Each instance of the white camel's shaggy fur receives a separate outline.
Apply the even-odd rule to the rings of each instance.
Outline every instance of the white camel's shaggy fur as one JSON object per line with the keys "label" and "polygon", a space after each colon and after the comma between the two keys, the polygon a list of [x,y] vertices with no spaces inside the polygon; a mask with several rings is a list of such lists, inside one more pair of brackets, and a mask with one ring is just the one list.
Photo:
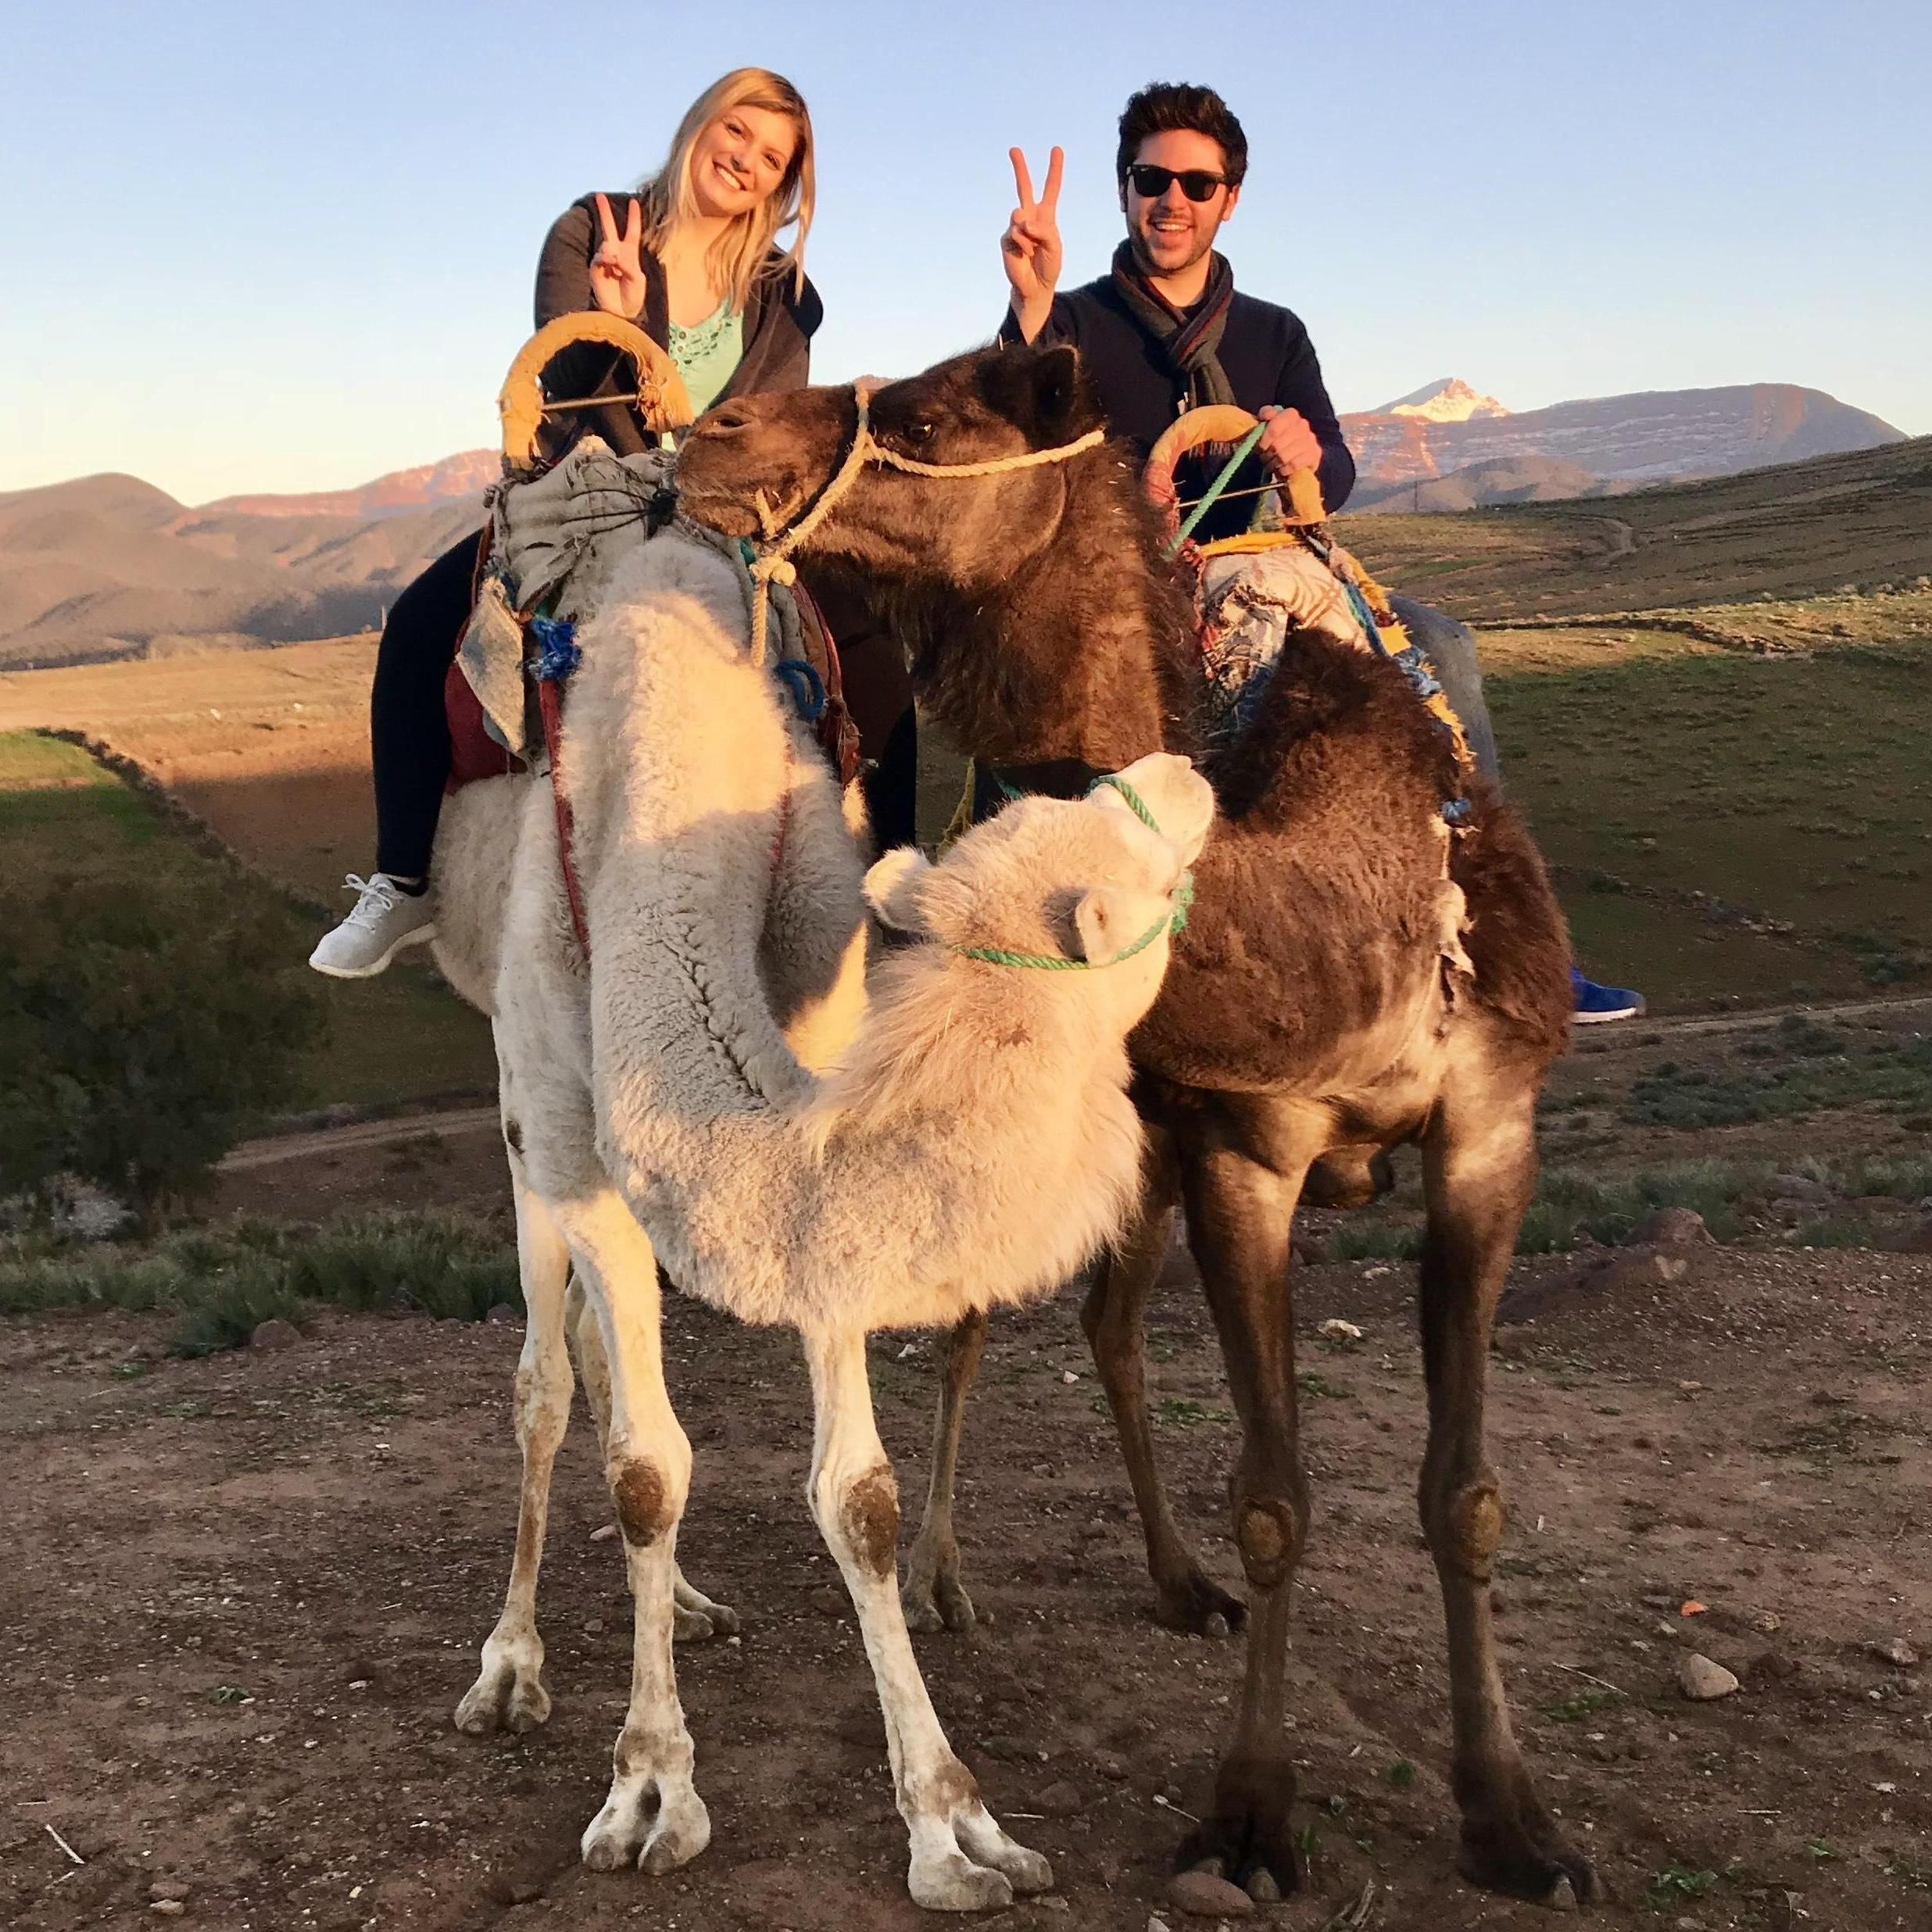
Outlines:
{"label": "white camel's shaggy fur", "polygon": [[[852,1592],[882,1698],[915,1899],[936,1908],[985,1907],[1051,1882],[1045,1861],[1005,1837],[946,1742],[914,1659],[894,1585],[896,1494],[871,1417],[864,1337],[874,1327],[951,1322],[968,1309],[1050,1290],[1118,1228],[1136,1191],[1140,1143],[1123,1043],[1158,990],[1174,892],[1208,829],[1212,794],[1181,759],[1150,758],[1129,774],[1162,828],[1150,831],[1112,791],[1080,803],[1029,800],[968,835],[939,867],[894,853],[864,879],[881,918],[914,936],[878,967],[860,1031],[864,939],[860,848],[835,782],[769,674],[749,664],[743,581],[712,545],[676,531],[638,548],[606,573],[601,614],[585,620],[560,755],[591,940],[588,966],[571,931],[548,786],[517,778],[471,786],[450,803],[438,853],[442,961],[453,982],[494,1014],[529,1323],[517,1397],[525,1479],[510,1594],[457,1719],[464,1729],[526,1728],[548,1715],[533,1602],[550,1466],[567,1422],[571,1383],[564,1333],[573,1319],[599,1420],[637,1608],[632,1695],[608,1800],[583,1840],[589,1863],[671,1869],[709,1839],[671,1665],[674,1620],[716,1625],[730,1615],[684,1585],[673,1556],[691,1458],[664,1389],[658,1334],[657,1257],[685,1289],[748,1320],[796,1326],[810,1365],[817,1418],[810,1503]],[[1040,971],[968,957],[965,946],[1088,961],[1097,970]],[[571,1264],[584,1292],[581,1313],[565,1304]]]}

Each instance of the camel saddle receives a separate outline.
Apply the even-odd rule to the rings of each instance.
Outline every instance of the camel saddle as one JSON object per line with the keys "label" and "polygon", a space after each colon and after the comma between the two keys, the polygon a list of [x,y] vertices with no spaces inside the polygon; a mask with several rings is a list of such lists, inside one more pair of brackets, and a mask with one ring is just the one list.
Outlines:
{"label": "camel saddle", "polygon": [[[595,612],[618,558],[667,527],[677,513],[670,453],[655,450],[620,457],[596,437],[584,437],[560,460],[535,478],[498,484],[491,492],[492,516],[481,549],[471,614],[445,684],[445,702],[452,750],[448,792],[481,778],[549,768],[578,622]],[[843,784],[856,777],[860,760],[858,734],[845,702],[837,645],[820,610],[800,585],[775,598],[777,673]],[[686,527],[736,557],[735,546],[707,531]]]}

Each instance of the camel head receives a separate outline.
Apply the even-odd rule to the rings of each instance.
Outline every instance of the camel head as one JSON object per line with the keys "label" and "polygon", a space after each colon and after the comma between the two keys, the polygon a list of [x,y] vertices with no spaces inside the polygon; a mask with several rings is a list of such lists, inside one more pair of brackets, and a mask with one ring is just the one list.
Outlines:
{"label": "camel head", "polygon": [[[1211,789],[1183,757],[1160,753],[1137,760],[1079,801],[1031,797],[1017,801],[968,834],[936,865],[910,847],[887,854],[866,875],[866,896],[883,925],[945,947],[955,971],[1024,978],[1031,990],[1063,996],[1092,1009],[1104,1030],[1122,1039],[1154,1001],[1166,968],[1176,909],[1185,909],[1184,875],[1202,848],[1215,810]],[[1075,962],[1089,970],[1065,971],[1060,961]]]}
{"label": "camel head", "polygon": [[[943,579],[962,591],[1005,581],[1018,560],[1036,551],[1052,532],[1067,499],[1068,465],[1050,463],[978,478],[908,474],[876,459],[861,466],[826,518],[799,548],[800,556],[845,563],[878,581]],[[969,465],[1061,448],[1104,426],[1090,383],[1073,349],[1017,347],[977,351],[868,391],[868,431],[882,451],[932,467]],[[789,531],[817,504],[850,454],[860,420],[854,388],[850,386],[771,393],[727,401],[705,415],[681,444],[676,478],[687,513],[730,535],[757,538]],[[1107,460],[1096,447],[1083,460]]]}

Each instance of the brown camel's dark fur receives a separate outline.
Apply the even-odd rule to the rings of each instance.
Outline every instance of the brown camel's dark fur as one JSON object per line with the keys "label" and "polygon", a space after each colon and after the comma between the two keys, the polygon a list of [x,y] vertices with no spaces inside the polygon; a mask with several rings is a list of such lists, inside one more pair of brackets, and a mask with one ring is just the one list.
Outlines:
{"label": "brown camel's dark fur", "polygon": [[[1419,1503],[1444,1594],[1465,1872],[1492,1887],[1561,1903],[1593,1895],[1596,1880],[1538,1799],[1511,1732],[1490,1625],[1489,1572],[1503,1523],[1500,1489],[1483,1444],[1483,1403],[1490,1321],[1533,1178],[1534,1097],[1567,1027],[1567,940],[1538,857],[1514,811],[1479,784],[1469,825],[1449,841],[1440,809],[1457,781],[1450,748],[1390,663],[1311,636],[1286,654],[1254,722],[1236,744],[1204,762],[1224,814],[1196,869],[1197,898],[1160,999],[1132,1042],[1150,1147],[1140,1222],[1098,1270],[1082,1317],[1122,1441],[1163,1618],[1197,1630],[1248,1626],[1247,1683],[1210,1812],[1181,1849],[1183,1863],[1214,1861],[1261,1897],[1297,1882],[1283,1698],[1290,1583],[1307,1536],[1308,1497],[1298,1451],[1289,1264],[1291,1216],[1311,1165],[1337,1149],[1355,1161],[1404,1140],[1421,1146],[1429,1200],[1420,1303],[1431,1421]],[[868,469],[820,528],[809,554],[860,578],[911,649],[923,701],[983,764],[1113,769],[1155,749],[1196,750],[1193,713],[1202,686],[1186,597],[1154,560],[1154,531],[1125,453],[1110,444],[1063,463],[965,480]],[[1155,1468],[1145,1405],[1141,1315],[1179,1201],[1220,1338],[1243,1439],[1230,1487],[1236,1540],[1251,1593],[1245,1608],[1208,1580],[1175,1524]],[[982,351],[878,392],[870,406],[874,431],[887,448],[947,465],[1064,445],[1100,420],[1072,351]],[[851,391],[761,396],[715,410],[685,445],[680,481],[693,513],[748,535],[754,491],[782,525],[804,514],[836,471],[857,427]],[[949,1623],[970,1615],[951,1537],[950,1451],[977,1349],[971,1334],[955,1340],[936,1453],[935,1512],[914,1551],[908,1588]]]}

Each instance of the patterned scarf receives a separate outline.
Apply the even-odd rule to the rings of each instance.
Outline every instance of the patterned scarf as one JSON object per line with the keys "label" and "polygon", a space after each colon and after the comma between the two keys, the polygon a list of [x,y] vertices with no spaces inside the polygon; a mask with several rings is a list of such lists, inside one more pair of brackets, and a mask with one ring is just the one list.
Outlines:
{"label": "patterned scarf", "polygon": [[1191,319],[1168,301],[1144,276],[1134,256],[1130,242],[1122,241],[1114,254],[1111,272],[1113,284],[1137,324],[1162,349],[1173,374],[1187,383],[1187,406],[1232,403],[1235,399],[1218,354],[1234,290],[1231,266],[1217,252],[1213,255],[1204,301]]}

